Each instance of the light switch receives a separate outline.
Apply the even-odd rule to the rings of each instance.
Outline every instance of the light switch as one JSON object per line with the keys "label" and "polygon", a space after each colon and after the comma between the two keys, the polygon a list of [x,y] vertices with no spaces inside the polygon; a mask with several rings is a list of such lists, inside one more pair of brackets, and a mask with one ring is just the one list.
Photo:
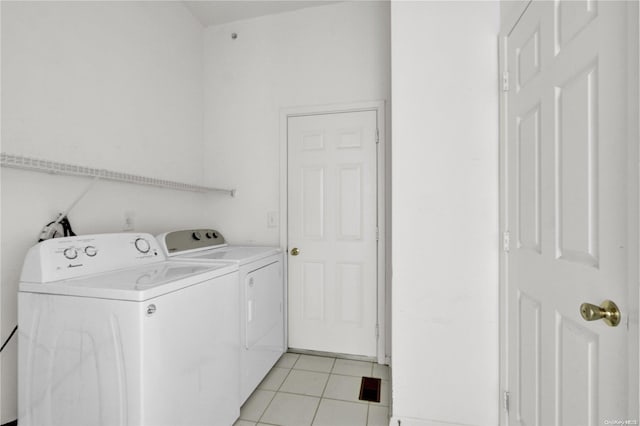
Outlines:
{"label": "light switch", "polygon": [[277,212],[272,211],[267,213],[267,227],[272,228],[277,228],[278,226],[278,212]]}

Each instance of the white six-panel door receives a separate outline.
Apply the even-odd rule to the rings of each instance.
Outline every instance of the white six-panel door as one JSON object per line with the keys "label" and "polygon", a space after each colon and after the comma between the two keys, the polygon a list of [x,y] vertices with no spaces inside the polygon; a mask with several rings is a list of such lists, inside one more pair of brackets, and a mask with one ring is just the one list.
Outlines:
{"label": "white six-panel door", "polygon": [[377,111],[354,112],[288,117],[288,296],[289,348],[368,356],[376,356],[377,280],[377,252],[376,229],[377,210],[376,139]]}
{"label": "white six-panel door", "polygon": [[[508,37],[507,54],[509,81],[507,100],[507,203],[510,244],[507,260],[509,389],[511,402],[509,425],[571,426],[604,425],[606,421],[625,420],[628,415],[628,313],[637,308],[637,302],[628,298],[628,257],[631,238],[628,227],[627,146],[626,3],[607,1],[533,1]],[[587,322],[581,317],[580,306],[584,301],[598,306],[606,299],[614,301],[622,313],[622,323],[616,327],[607,326],[602,320]]]}

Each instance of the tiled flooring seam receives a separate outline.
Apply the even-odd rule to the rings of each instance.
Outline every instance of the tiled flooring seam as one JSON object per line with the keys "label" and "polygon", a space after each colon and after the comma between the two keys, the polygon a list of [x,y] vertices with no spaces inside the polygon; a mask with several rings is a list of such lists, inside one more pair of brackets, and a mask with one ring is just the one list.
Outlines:
{"label": "tiled flooring seam", "polygon": [[[294,413],[312,426],[318,421],[324,424],[335,422],[343,424],[345,418],[352,420],[360,426],[368,426],[370,421],[381,420],[386,425],[383,415],[384,412],[388,421],[390,408],[389,403],[390,393],[388,367],[378,365],[371,361],[361,361],[301,354],[285,354],[274,366],[267,376],[245,403],[254,402],[247,409],[244,419],[242,413],[237,425],[266,425],[279,426],[289,423],[295,418],[282,413]],[[379,403],[359,400],[358,395],[362,377],[379,377],[383,385],[387,383],[384,400]],[[285,407],[294,407],[300,401],[301,409],[290,412]],[[331,384],[331,396],[326,395]],[[321,391],[318,386],[324,380]],[[289,397],[278,397],[278,395],[289,395]],[[273,404],[278,398],[278,405]],[[247,418],[258,418],[251,421]],[[258,399],[252,399],[256,394]]]}

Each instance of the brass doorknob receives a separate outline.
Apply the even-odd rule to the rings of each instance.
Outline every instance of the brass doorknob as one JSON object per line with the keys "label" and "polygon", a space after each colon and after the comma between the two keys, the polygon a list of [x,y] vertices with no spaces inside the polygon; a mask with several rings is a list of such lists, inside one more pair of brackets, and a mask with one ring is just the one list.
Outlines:
{"label": "brass doorknob", "polygon": [[300,251],[298,248],[295,248],[291,249],[291,254],[292,256],[296,256],[299,255]]}
{"label": "brass doorknob", "polygon": [[587,303],[583,303],[580,307],[580,311],[583,318],[587,321],[593,321],[601,319],[608,325],[614,327],[620,323],[621,314],[616,304],[610,300],[606,300],[599,306]]}

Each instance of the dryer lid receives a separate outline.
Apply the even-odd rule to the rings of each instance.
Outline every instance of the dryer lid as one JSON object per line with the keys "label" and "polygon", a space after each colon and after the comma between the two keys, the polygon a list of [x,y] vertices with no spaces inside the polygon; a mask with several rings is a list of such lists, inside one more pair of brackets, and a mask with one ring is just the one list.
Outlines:
{"label": "dryer lid", "polygon": [[281,249],[277,247],[249,246],[228,246],[216,249],[193,252],[180,256],[181,259],[198,260],[233,261],[238,263],[241,265],[259,260],[269,256],[281,253]]}

